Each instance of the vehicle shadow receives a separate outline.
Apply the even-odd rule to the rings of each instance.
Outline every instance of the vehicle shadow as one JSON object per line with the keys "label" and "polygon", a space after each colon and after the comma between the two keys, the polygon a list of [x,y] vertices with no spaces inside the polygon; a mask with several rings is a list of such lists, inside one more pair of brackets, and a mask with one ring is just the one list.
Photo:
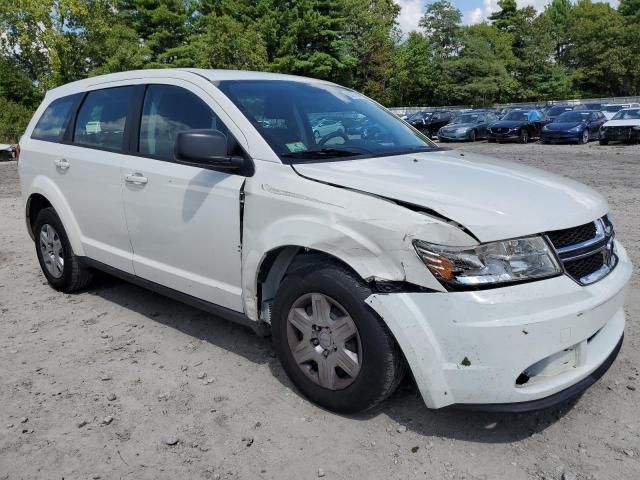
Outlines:
{"label": "vehicle shadow", "polygon": [[[578,399],[562,403],[558,406],[535,412],[517,414],[476,412],[446,408],[439,410],[427,409],[413,380],[408,376],[395,393],[383,403],[369,411],[359,414],[341,416],[352,420],[367,421],[382,415],[387,416],[408,430],[424,436],[487,443],[506,443],[524,439],[542,431],[560,419],[572,409]],[[270,338],[259,337],[249,328],[223,319],[163,296],[104,274],[99,274],[92,287],[87,290],[88,294],[100,297],[146,317],[153,321],[175,329],[189,336],[234,353],[256,364],[267,364],[274,377],[282,384],[302,396],[288,378],[275,355]]]}

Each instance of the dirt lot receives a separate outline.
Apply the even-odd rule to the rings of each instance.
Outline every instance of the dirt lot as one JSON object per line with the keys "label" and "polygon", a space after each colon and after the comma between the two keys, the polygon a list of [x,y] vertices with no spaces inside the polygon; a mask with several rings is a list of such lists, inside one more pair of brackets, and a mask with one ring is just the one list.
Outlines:
{"label": "dirt lot", "polygon": [[[40,272],[32,243],[24,229],[15,162],[0,163],[0,480],[24,478],[150,478],[261,478],[508,479],[640,479],[640,326],[640,276],[636,273],[629,293],[627,337],[621,355],[608,374],[581,398],[570,405],[532,414],[508,415],[426,410],[415,388],[407,382],[387,403],[365,415],[346,417],[322,411],[299,396],[273,356],[269,340],[256,337],[252,332],[120,281],[103,277],[88,291],[68,296],[49,289]],[[636,265],[640,265],[640,147],[599,146],[493,145],[479,143],[462,148],[521,162],[575,178],[594,187],[609,198],[617,231]]]}

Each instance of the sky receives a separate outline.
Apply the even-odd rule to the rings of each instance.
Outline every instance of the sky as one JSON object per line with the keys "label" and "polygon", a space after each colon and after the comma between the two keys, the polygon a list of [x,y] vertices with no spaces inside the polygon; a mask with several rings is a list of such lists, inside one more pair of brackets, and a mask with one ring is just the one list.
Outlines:
{"label": "sky", "polygon": [[[470,24],[479,23],[487,19],[490,14],[498,9],[497,0],[450,0],[454,6],[463,13],[463,24]],[[395,0],[401,7],[401,11],[398,21],[403,32],[407,33],[418,28],[418,22],[423,13],[426,4],[436,0]],[[551,0],[517,0],[520,7],[529,5],[533,6],[540,11]],[[612,6],[617,7],[618,0],[603,0],[609,2]]]}

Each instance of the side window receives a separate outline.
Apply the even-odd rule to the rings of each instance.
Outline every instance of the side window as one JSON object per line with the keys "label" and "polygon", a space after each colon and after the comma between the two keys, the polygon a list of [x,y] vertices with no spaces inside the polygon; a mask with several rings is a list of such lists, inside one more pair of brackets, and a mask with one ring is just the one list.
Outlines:
{"label": "side window", "polygon": [[180,87],[168,85],[149,85],[146,92],[143,107],[140,127],[139,146],[139,153],[154,156],[166,160],[174,160],[174,147],[177,136],[180,131],[196,129],[216,129],[228,135],[228,130],[207,104],[190,91]]}
{"label": "side window", "polygon": [[117,87],[92,91],[88,93],[78,113],[73,138],[75,144],[112,150],[123,150],[125,123],[133,93],[133,87]]}
{"label": "side window", "polygon": [[70,119],[73,107],[79,95],[73,95],[55,100],[47,107],[37,123],[32,133],[31,138],[35,139],[58,142],[61,141]]}

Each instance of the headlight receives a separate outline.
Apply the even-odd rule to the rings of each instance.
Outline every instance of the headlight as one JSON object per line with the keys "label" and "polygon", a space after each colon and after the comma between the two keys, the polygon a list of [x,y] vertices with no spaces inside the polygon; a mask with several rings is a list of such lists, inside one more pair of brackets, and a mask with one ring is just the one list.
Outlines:
{"label": "headlight", "polygon": [[470,130],[467,128],[457,128],[456,131],[456,133],[461,134],[467,133]]}
{"label": "headlight", "polygon": [[579,132],[581,131],[583,127],[580,125],[575,127],[574,127],[570,129],[570,131]]}
{"label": "headlight", "polygon": [[542,236],[530,237],[482,244],[474,247],[452,247],[432,244],[415,239],[413,245],[418,255],[434,276],[446,286],[455,289],[491,286],[528,280],[547,278],[563,273],[555,255]]}
{"label": "headlight", "polygon": [[544,125],[542,129],[542,131],[548,131],[549,129],[547,125]]}

